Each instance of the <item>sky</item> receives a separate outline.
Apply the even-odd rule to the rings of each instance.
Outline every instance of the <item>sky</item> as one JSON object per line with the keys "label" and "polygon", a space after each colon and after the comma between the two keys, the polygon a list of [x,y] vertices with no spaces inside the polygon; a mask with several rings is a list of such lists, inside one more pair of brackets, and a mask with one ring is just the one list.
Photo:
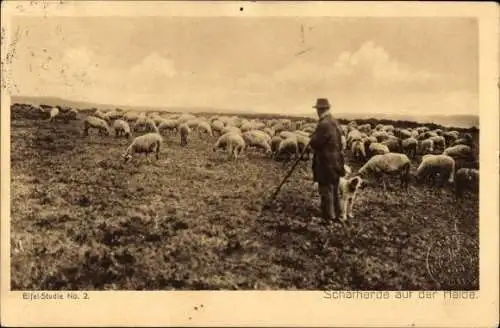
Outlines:
{"label": "sky", "polygon": [[17,89],[13,94],[27,96],[51,96],[80,101],[122,105],[173,107],[205,107],[262,112],[299,114],[313,112],[312,106],[319,97],[329,98],[333,111],[343,112],[426,115],[439,114],[478,114],[478,32],[476,20],[467,18],[343,18],[321,17],[110,17],[25,17],[13,18],[13,29],[18,35],[12,73]]}

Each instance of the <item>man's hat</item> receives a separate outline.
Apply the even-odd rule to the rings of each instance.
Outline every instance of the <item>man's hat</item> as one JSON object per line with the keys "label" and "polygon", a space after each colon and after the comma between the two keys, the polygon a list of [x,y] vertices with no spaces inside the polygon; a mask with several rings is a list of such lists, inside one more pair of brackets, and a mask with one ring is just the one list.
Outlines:
{"label": "man's hat", "polygon": [[327,98],[318,98],[316,102],[316,105],[313,106],[313,108],[320,109],[329,109],[330,107],[330,106],[329,102]]}

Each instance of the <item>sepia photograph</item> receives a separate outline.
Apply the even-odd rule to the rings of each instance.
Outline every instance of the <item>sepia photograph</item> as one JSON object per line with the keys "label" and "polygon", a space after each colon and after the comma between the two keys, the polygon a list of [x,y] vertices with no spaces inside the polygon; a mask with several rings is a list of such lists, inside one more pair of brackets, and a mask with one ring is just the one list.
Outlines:
{"label": "sepia photograph", "polygon": [[[2,206],[8,201],[9,241],[9,291],[41,292],[26,298],[57,299],[61,291],[322,291],[322,298],[374,299],[390,291],[448,291],[450,296],[480,291],[480,229],[491,229],[480,223],[480,198],[494,196],[498,189],[480,194],[480,172],[491,170],[498,181],[498,168],[483,166],[483,124],[489,124],[481,109],[480,76],[480,20],[477,16],[443,15],[257,15],[258,3],[233,3],[219,15],[132,15],[113,14],[114,1],[67,3],[63,1],[20,1],[8,6],[20,15],[10,15],[8,29],[2,28],[2,90],[10,96],[6,107],[2,101],[2,131],[2,157],[9,157],[6,180],[2,173]],[[156,4],[116,1],[116,6],[130,10]],[[493,140],[490,151],[498,162],[498,140]],[[85,14],[84,8],[100,11],[105,14]],[[73,5],[72,14],[61,14],[67,7]],[[5,196],[3,184],[11,185]],[[498,212],[487,220],[498,220]]]}

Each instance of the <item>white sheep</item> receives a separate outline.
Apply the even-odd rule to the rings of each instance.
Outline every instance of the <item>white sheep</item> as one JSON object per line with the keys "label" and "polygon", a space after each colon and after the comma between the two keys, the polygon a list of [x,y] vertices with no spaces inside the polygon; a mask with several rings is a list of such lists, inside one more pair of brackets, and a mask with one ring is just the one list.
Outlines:
{"label": "white sheep", "polygon": [[149,153],[156,153],[156,160],[160,159],[159,158],[160,150],[163,139],[159,133],[153,132],[154,133],[149,133],[136,137],[132,142],[127,148],[125,152],[122,154],[122,158],[123,158],[125,162],[129,161],[134,153],[144,153],[146,157]]}
{"label": "white sheep", "polygon": [[295,135],[295,133],[288,131],[281,131],[280,133],[279,131],[279,136],[284,139],[286,139],[290,137]]}
{"label": "white sheep", "polygon": [[245,142],[243,138],[240,134],[233,132],[229,132],[219,137],[213,147],[214,152],[219,148],[226,149],[228,153],[228,158],[236,159],[244,150],[246,146]]}
{"label": "white sheep", "polygon": [[[399,173],[401,184],[407,191],[410,177],[410,160],[405,154],[395,153],[387,153],[383,155],[375,155],[361,167],[357,174],[363,177],[372,174],[380,181],[383,175],[395,175]],[[382,179],[384,191],[386,189],[385,180]]]}
{"label": "white sheep", "polygon": [[105,120],[92,116],[87,116],[84,122],[84,136],[88,136],[88,132],[90,128],[93,128],[98,130],[99,135],[111,135],[111,130],[109,126]]}
{"label": "white sheep", "polygon": [[453,182],[455,171],[455,161],[452,157],[445,155],[437,155],[429,154],[424,156],[423,156],[422,160],[416,171],[415,176],[417,182],[421,183],[425,181],[432,180],[433,184],[436,184],[437,177],[439,176],[442,186],[447,178],[449,183]]}
{"label": "white sheep", "polygon": [[128,122],[136,122],[139,117],[139,115],[137,113],[133,112],[126,112],[125,114],[124,112],[123,119],[126,120]]}
{"label": "white sheep", "polygon": [[220,135],[222,135],[222,131],[224,128],[225,127],[224,122],[221,121],[217,119],[216,119],[211,122],[211,127],[212,131],[216,132]]}
{"label": "white sheep", "polygon": [[262,131],[269,135],[271,138],[275,135],[275,131],[272,128],[266,127],[262,129]]}
{"label": "white sheep", "polygon": [[418,143],[417,139],[411,137],[403,140],[402,140],[401,144],[403,153],[405,153],[408,157],[414,159],[417,153]]}
{"label": "white sheep", "polygon": [[188,142],[188,137],[191,131],[190,127],[185,123],[183,123],[179,125],[180,137],[181,140],[180,143],[181,146],[186,146]]}
{"label": "white sheep", "polygon": [[178,129],[177,123],[178,122],[172,119],[162,119],[159,124],[158,126],[158,130],[161,132],[163,131],[167,131],[168,133],[173,134],[177,132],[177,127]]}
{"label": "white sheep", "polygon": [[352,155],[355,159],[359,161],[363,161],[367,158],[366,154],[364,140],[357,140],[352,143],[351,150]]}
{"label": "white sheep", "polygon": [[348,133],[347,138],[347,147],[351,147],[352,143],[357,140],[361,140],[363,137],[362,133],[359,131],[355,129],[353,129]]}
{"label": "white sheep", "polygon": [[60,112],[58,108],[59,107],[52,107],[50,111],[49,123],[50,122],[54,122],[56,117],[58,116]]}
{"label": "white sheep", "polygon": [[156,125],[152,119],[148,117],[144,116],[142,116],[137,120],[135,125],[134,127],[134,131],[138,131],[151,132],[159,133],[159,131]]}
{"label": "white sheep", "polygon": [[435,136],[431,136],[429,139],[433,141],[434,147],[436,149],[444,150],[446,147],[446,142],[444,137],[442,136],[437,135]]}
{"label": "white sheep", "polygon": [[91,115],[93,116],[101,119],[107,122],[108,124],[109,122],[109,120],[107,114],[99,110],[97,110]]}
{"label": "white sheep", "polygon": [[465,190],[470,189],[475,192],[479,192],[479,183],[480,179],[479,174],[479,170],[472,168],[461,168],[456,171],[455,178],[455,195],[457,199],[462,197]]}
{"label": "white sheep", "polygon": [[443,154],[452,157],[456,160],[457,159],[461,159],[470,160],[474,159],[472,148],[466,145],[459,144],[451,147],[446,148],[443,152]]}
{"label": "white sheep", "polygon": [[281,137],[277,136],[273,136],[271,139],[270,144],[273,158],[276,158],[278,151],[280,145],[283,139]]}
{"label": "white sheep", "polygon": [[399,138],[394,136],[390,136],[390,137],[383,141],[382,144],[387,146],[390,152],[402,152],[402,142]]}
{"label": "white sheep", "polygon": [[300,133],[299,134],[297,130],[294,134],[297,140],[298,149],[299,153],[302,153],[307,156],[304,159],[309,160],[311,155],[313,151],[311,147],[309,147],[310,137],[307,135]]}
{"label": "white sheep", "polygon": [[124,120],[120,119],[118,119],[113,122],[113,128],[115,132],[115,135],[116,137],[123,136],[127,138],[130,138],[131,136],[131,132],[129,124]]}
{"label": "white sheep", "polygon": [[266,154],[271,154],[272,152],[270,144],[270,139],[271,139],[267,134],[262,131],[258,130],[248,130],[250,131],[243,132],[242,136],[245,142],[245,148],[248,147],[255,147],[264,150]]}
{"label": "white sheep", "polygon": [[277,152],[275,158],[278,159],[282,158],[283,155],[287,160],[291,159],[294,154],[296,158],[299,156],[299,149],[297,137],[293,135],[281,141]]}
{"label": "white sheep", "polygon": [[206,122],[208,121],[201,120],[197,126],[198,134],[206,133],[207,134],[211,137],[213,136],[213,134],[210,123]]}
{"label": "white sheep", "polygon": [[387,145],[378,142],[374,143],[367,140],[365,143],[365,151],[369,158],[375,155],[381,155],[389,153],[390,151]]}
{"label": "white sheep", "polygon": [[221,134],[223,135],[230,132],[233,132],[241,135],[242,133],[240,129],[234,126],[226,126],[223,130],[222,128]]}
{"label": "white sheep", "polygon": [[420,142],[419,152],[423,155],[427,154],[435,152],[434,151],[434,143],[432,139],[425,139]]}

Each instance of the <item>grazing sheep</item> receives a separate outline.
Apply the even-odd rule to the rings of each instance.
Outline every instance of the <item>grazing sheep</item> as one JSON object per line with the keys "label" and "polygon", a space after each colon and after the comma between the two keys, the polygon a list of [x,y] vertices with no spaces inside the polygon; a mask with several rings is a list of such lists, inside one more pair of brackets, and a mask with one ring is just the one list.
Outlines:
{"label": "grazing sheep", "polygon": [[453,145],[459,137],[459,133],[456,131],[447,131],[449,132],[444,132],[442,136],[446,139],[445,140],[446,145]]}
{"label": "grazing sheep", "polygon": [[434,149],[434,144],[432,140],[433,139],[425,139],[420,142],[419,153],[422,155],[433,153]]}
{"label": "grazing sheep", "polygon": [[447,155],[454,158],[455,160],[459,159],[472,160],[474,159],[474,155],[471,147],[470,147],[466,145],[459,144],[461,145],[457,145],[450,147],[446,148],[443,152],[444,155]]}
{"label": "grazing sheep", "polygon": [[390,152],[402,152],[402,140],[396,137],[390,136],[392,137],[390,137],[382,142],[382,144],[387,146]]}
{"label": "grazing sheep", "polygon": [[222,148],[227,150],[228,154],[228,158],[236,159],[244,150],[246,146],[245,142],[242,136],[238,133],[233,132],[229,132],[219,137],[213,147],[214,153],[218,148]]}
{"label": "grazing sheep", "polygon": [[190,127],[185,123],[183,123],[179,125],[180,137],[180,145],[182,146],[186,146],[188,143],[188,137],[191,131]]}
{"label": "grazing sheep", "polygon": [[366,156],[364,140],[357,140],[353,142],[351,148],[351,152],[354,158],[359,161],[361,162],[365,160],[368,157]]}
{"label": "grazing sheep", "polygon": [[339,181],[339,185],[340,211],[340,218],[342,221],[346,221],[348,217],[352,219],[353,217],[353,209],[358,191],[362,184],[363,179],[359,176],[349,177],[351,170],[349,166],[345,165],[346,176],[340,177]]}
{"label": "grazing sheep", "polygon": [[93,128],[98,130],[98,134],[101,135],[107,135],[107,136],[111,135],[111,130],[109,126],[105,120],[92,116],[87,116],[84,122],[84,136],[88,136],[88,132],[90,128]]}
{"label": "grazing sheep", "polygon": [[108,119],[109,121],[107,114],[99,110],[97,110],[91,115],[93,116],[101,119],[107,122],[108,123],[109,123]]}
{"label": "grazing sheep", "polygon": [[431,136],[429,139],[433,141],[434,148],[443,151],[446,147],[446,142],[444,137],[442,136]]}
{"label": "grazing sheep", "polygon": [[156,125],[152,119],[148,117],[144,116],[142,116],[137,120],[135,125],[134,127],[134,131],[152,132],[159,133],[159,131]]}
{"label": "grazing sheep", "polygon": [[390,137],[389,133],[385,131],[375,131],[370,135],[377,139],[377,142],[382,142]]}
{"label": "grazing sheep", "polygon": [[151,153],[156,153],[156,160],[160,159],[159,158],[160,150],[163,139],[159,133],[154,132],[152,133],[148,133],[141,136],[136,137],[132,142],[127,148],[125,152],[122,154],[122,158],[123,158],[125,162],[129,161],[134,153],[144,153],[146,157]]}
{"label": "grazing sheep", "polygon": [[230,132],[233,132],[241,135],[242,133],[240,129],[234,126],[226,126],[223,130],[222,128],[221,134],[223,135]]}
{"label": "grazing sheep", "polygon": [[264,132],[272,138],[275,134],[275,132],[272,128],[266,127],[261,130]]}
{"label": "grazing sheep", "polygon": [[280,145],[283,139],[281,137],[277,136],[273,136],[270,143],[272,154],[273,159],[276,158],[278,151]]}
{"label": "grazing sheep", "polygon": [[360,125],[359,125],[357,129],[361,132],[368,133],[371,131],[371,125],[368,123]]}
{"label": "grazing sheep", "polygon": [[128,122],[134,122],[138,120],[139,116],[137,113],[131,112],[127,112],[123,115],[123,119],[127,121]]}
{"label": "grazing sheep", "polygon": [[347,147],[351,147],[352,143],[357,140],[361,140],[363,138],[363,134],[359,131],[355,129],[354,129],[350,131],[347,136]]}
{"label": "grazing sheep", "polygon": [[417,139],[416,139],[412,137],[402,140],[401,144],[403,153],[405,153],[409,158],[414,159],[417,153],[418,143]]}
{"label": "grazing sheep", "polygon": [[286,139],[290,137],[295,135],[295,133],[294,132],[286,131],[281,131],[280,133],[279,131],[279,136],[284,139]]}
{"label": "grazing sheep", "polygon": [[52,107],[50,111],[49,123],[50,122],[54,122],[56,117],[58,116],[60,112],[58,108],[56,107]]}
{"label": "grazing sheep", "polygon": [[472,190],[472,191],[477,193],[479,190],[479,170],[471,168],[461,168],[456,171],[455,178],[455,195],[457,199],[462,198],[464,191],[468,190]]}
{"label": "grazing sheep", "polygon": [[216,119],[211,122],[211,127],[212,131],[216,132],[219,136],[222,135],[222,131],[224,128],[224,122],[221,121],[217,119]]}
{"label": "grazing sheep", "polygon": [[269,142],[271,139],[267,134],[262,131],[258,130],[251,130],[244,132],[242,136],[245,142],[245,148],[248,147],[253,147],[261,149],[263,149],[267,155],[273,153],[270,145]]}
{"label": "grazing sheep", "polygon": [[[398,129],[400,128],[396,129],[395,128],[394,135],[403,140],[409,138],[413,136],[413,131],[411,131],[408,129]],[[418,131],[417,134],[418,136]]]}
{"label": "grazing sheep", "polygon": [[297,140],[298,149],[299,153],[304,153],[305,157],[304,158],[305,160],[309,160],[312,153],[312,149],[313,148],[309,147],[310,137],[307,135],[302,134],[297,132],[296,130],[295,136]]}
{"label": "grazing sheep", "polygon": [[472,147],[473,145],[473,140],[472,136],[468,133],[466,133],[463,137],[454,141],[452,145],[466,145]]}
{"label": "grazing sheep", "polygon": [[281,141],[277,153],[275,157],[275,159],[280,160],[278,159],[284,158],[286,163],[286,160],[290,160],[294,154],[297,159],[299,155],[299,149],[297,137],[294,135]]}
{"label": "grazing sheep", "polygon": [[168,132],[171,134],[175,134],[177,131],[177,123],[175,120],[171,119],[162,119],[162,120],[158,126],[158,130],[161,132],[166,130]]}
{"label": "grazing sheep", "polygon": [[342,152],[346,152],[345,151],[347,147],[347,140],[345,136],[343,135],[341,135],[341,140]]}
{"label": "grazing sheep", "polygon": [[197,128],[199,134],[205,133],[207,134],[211,137],[213,136],[213,132],[212,131],[211,126],[208,122],[204,121],[200,121]]}
{"label": "grazing sheep", "polygon": [[369,159],[370,158],[376,155],[381,155],[386,154],[390,152],[389,148],[385,145],[381,143],[376,142],[376,143],[371,142],[370,140],[366,140],[365,143],[365,152]]}
{"label": "grazing sheep", "polygon": [[[401,184],[407,191],[410,177],[410,160],[405,154],[395,153],[388,153],[383,155],[375,155],[362,166],[356,175],[364,176],[372,174],[380,181],[383,175],[395,175],[399,173]],[[384,190],[386,190],[386,185],[384,180],[382,180]]]}
{"label": "grazing sheep", "polygon": [[130,138],[131,136],[131,132],[129,124],[124,120],[120,119],[118,119],[113,122],[113,128],[115,132],[115,135],[116,137],[123,136],[127,138]]}
{"label": "grazing sheep", "polygon": [[422,157],[422,161],[416,171],[415,176],[418,183],[421,183],[425,181],[432,180],[432,184],[436,184],[437,176],[441,177],[440,178],[440,185],[443,186],[447,178],[449,183],[453,182],[455,171],[455,162],[453,158],[449,156],[445,155],[435,155],[429,154]]}

